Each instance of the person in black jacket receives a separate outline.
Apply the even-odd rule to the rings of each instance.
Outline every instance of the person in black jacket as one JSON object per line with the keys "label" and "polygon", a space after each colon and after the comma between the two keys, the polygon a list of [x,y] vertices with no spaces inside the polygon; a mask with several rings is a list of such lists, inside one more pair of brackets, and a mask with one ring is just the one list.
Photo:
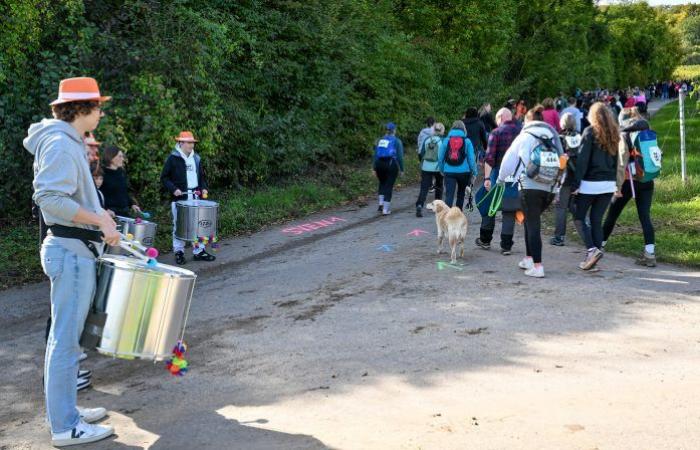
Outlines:
{"label": "person in black jacket", "polygon": [[141,212],[140,207],[129,194],[127,177],[124,168],[124,154],[120,149],[114,146],[110,146],[103,151],[102,162],[103,182],[99,190],[104,197],[104,205],[105,209],[113,211],[117,216],[128,216],[131,211],[137,213]]}
{"label": "person in black jacket", "polygon": [[472,143],[474,147],[477,163],[482,168],[488,141],[488,132],[484,123],[479,117],[478,110],[474,107],[469,107],[465,112],[462,121],[465,126],[467,136]]}
{"label": "person in black jacket", "polygon": [[[572,195],[576,195],[576,210],[574,216],[574,223],[586,245],[588,251],[586,259],[578,266],[583,270],[591,270],[603,256],[602,249],[603,234],[602,219],[614,193],[617,189],[617,168],[618,146],[620,138],[619,129],[609,108],[603,102],[596,102],[592,106],[588,115],[588,119],[591,124],[583,133],[580,150],[577,158],[572,187]],[[586,217],[590,210],[590,227],[586,222]]]}
{"label": "person in black jacket", "polygon": [[[190,131],[182,131],[175,139],[177,143],[174,149],[168,157],[161,174],[161,182],[163,186],[172,196],[171,210],[173,217],[173,248],[177,265],[185,264],[186,260],[184,254],[185,242],[176,238],[175,231],[177,216],[176,201],[193,199],[193,191],[200,191],[203,198],[208,197],[208,187],[200,156],[194,152],[195,143],[198,142]],[[193,259],[199,261],[215,261],[215,256],[206,252],[205,245],[201,244],[193,248]]]}

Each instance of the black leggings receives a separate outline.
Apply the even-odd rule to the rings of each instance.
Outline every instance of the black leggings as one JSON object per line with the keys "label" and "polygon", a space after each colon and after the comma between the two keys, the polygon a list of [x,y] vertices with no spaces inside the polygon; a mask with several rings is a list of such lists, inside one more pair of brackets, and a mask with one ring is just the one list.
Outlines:
{"label": "black leggings", "polygon": [[525,233],[526,255],[532,257],[534,263],[542,263],[541,218],[541,214],[549,205],[553,199],[553,195],[549,192],[536,189],[525,189],[521,191],[522,199],[522,203],[525,215],[524,229]]}
{"label": "black leggings", "polygon": [[374,168],[376,172],[378,180],[378,195],[383,195],[386,202],[390,202],[392,197],[393,187],[399,172],[398,163],[392,158],[387,158],[385,159],[378,159],[375,163]]}
{"label": "black leggings", "polygon": [[428,192],[434,179],[435,181],[435,191],[434,193],[436,201],[442,199],[443,183],[443,177],[440,172],[435,172],[421,171],[421,183],[419,196],[415,207],[423,207],[425,203]]}
{"label": "black leggings", "polygon": [[[655,244],[655,231],[651,219],[650,212],[654,189],[654,182],[650,181],[645,183],[634,181],[635,197],[635,202],[638,216],[643,232],[645,244]],[[629,180],[626,180],[621,188],[622,197],[616,198],[609,208],[603,227],[603,240],[607,241],[609,237],[612,233],[617,220],[628,202],[632,197],[632,192]]]}
{"label": "black leggings", "polygon": [[[612,197],[612,193],[604,193],[602,194],[577,194],[576,199],[576,211],[574,217],[574,223],[576,228],[588,249],[598,248],[602,248],[603,234],[602,221],[603,217]],[[590,209],[590,227],[586,222],[585,218]]]}

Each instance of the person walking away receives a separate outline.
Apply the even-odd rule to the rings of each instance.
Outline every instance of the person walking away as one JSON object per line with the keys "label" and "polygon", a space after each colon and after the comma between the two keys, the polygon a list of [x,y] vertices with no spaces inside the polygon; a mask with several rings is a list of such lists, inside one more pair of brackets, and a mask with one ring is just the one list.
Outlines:
{"label": "person walking away", "polygon": [[483,160],[485,154],[485,150],[488,144],[488,131],[483,121],[479,118],[479,114],[476,108],[470,107],[465,112],[463,121],[467,137],[471,142],[474,148],[477,163],[482,166]]}
{"label": "person walking away", "polygon": [[140,213],[141,209],[128,192],[128,181],[124,167],[125,158],[123,152],[118,148],[114,146],[110,146],[104,149],[102,158],[103,172],[103,182],[100,190],[104,197],[105,205],[106,209],[113,211],[116,215],[127,217],[131,212]]}
{"label": "person walking away", "polygon": [[562,131],[560,135],[562,146],[567,157],[567,163],[566,174],[562,182],[558,193],[555,197],[555,234],[550,240],[550,245],[561,246],[565,246],[565,241],[567,217],[572,208],[570,206],[571,192],[571,181],[574,177],[574,172],[576,161],[581,145],[581,134],[576,131],[576,119],[571,113],[567,112],[561,116],[560,124]]}
{"label": "person walking away", "polygon": [[439,158],[440,164],[439,168],[440,172],[444,174],[445,192],[445,202],[449,207],[456,206],[463,210],[466,189],[471,186],[472,179],[476,177],[478,170],[476,165],[474,147],[466,134],[466,130],[462,120],[453,121],[452,128],[443,140],[441,144]]}
{"label": "person walking away", "polygon": [[516,105],[515,111],[515,115],[514,119],[516,123],[522,127],[524,123],[526,113],[527,114],[528,110],[526,101],[524,99],[520,99]]}
{"label": "person walking away", "polygon": [[[572,115],[574,119],[575,125],[575,131],[580,134],[582,129],[581,126],[581,120],[584,114],[578,109],[576,105],[577,101],[575,97],[568,97],[568,106],[562,110],[561,115],[563,118],[563,115],[568,113]],[[562,122],[560,118],[560,127]]]}
{"label": "person walking away", "polygon": [[492,105],[489,103],[484,103],[479,109],[478,114],[479,120],[481,120],[484,125],[486,132],[489,133],[497,127],[497,123],[496,123],[492,114]]}
{"label": "person walking away", "polygon": [[[186,260],[184,254],[185,242],[176,237],[177,208],[176,203],[181,200],[192,200],[194,191],[200,191],[204,199],[208,196],[208,187],[206,176],[200,156],[194,151],[195,145],[198,141],[194,137],[192,131],[182,131],[175,139],[176,143],[175,147],[166,160],[160,177],[162,185],[171,195],[171,211],[173,219],[173,232],[172,239],[175,261],[179,265],[185,264]],[[206,244],[202,243],[197,246],[193,246],[193,260],[212,262],[217,258],[206,251]]]}
{"label": "person walking away", "polygon": [[419,195],[416,204],[416,217],[423,217],[422,211],[425,205],[426,197],[431,186],[435,185],[435,190],[434,195],[436,200],[442,200],[443,182],[443,177],[439,170],[439,154],[442,138],[445,132],[445,126],[441,123],[435,123],[433,129],[434,134],[426,139],[423,143],[420,154],[421,164],[421,182]]}
{"label": "person walking away", "polygon": [[564,152],[556,130],[544,120],[543,113],[544,109],[543,105],[536,105],[526,114],[526,121],[521,133],[517,136],[504,156],[499,171],[497,183],[502,184],[511,176],[518,180],[525,218],[524,226],[525,230],[526,256],[517,265],[524,270],[526,276],[541,278],[545,276],[542,260],[541,215],[552,201],[562,173],[560,159]]}
{"label": "person walking away", "polygon": [[[603,257],[602,246],[603,237],[602,220],[613,194],[617,189],[616,181],[617,171],[618,146],[620,138],[619,129],[608,107],[603,102],[596,102],[592,106],[588,116],[591,126],[584,130],[582,137],[581,149],[577,158],[571,195],[575,195],[576,209],[574,217],[574,222],[587,248],[587,257],[578,266],[583,270],[589,270],[595,267],[599,260]],[[590,226],[585,220],[590,210]]]}
{"label": "person walking away", "polygon": [[434,134],[433,127],[435,123],[435,119],[431,116],[426,118],[426,127],[422,129],[419,133],[417,140],[417,146],[416,150],[419,156],[421,155],[421,149],[423,148],[423,144],[426,139]]}
{"label": "person walking away", "polygon": [[41,249],[42,268],[50,280],[51,316],[52,320],[46,347],[44,374],[44,390],[52,446],[63,446],[95,442],[113,434],[113,427],[90,424],[106,416],[106,408],[81,409],[77,407],[76,383],[81,352],[79,341],[94,294],[96,282],[96,260],[103,252],[105,244],[118,245],[119,237],[115,223],[101,207],[90,169],[83,137],[97,127],[102,116],[101,105],[111,99],[100,94],[98,84],[92,77],[67,78],[60,82],[58,98],[51,103],[54,118],[32,124],[22,145],[34,156],[33,199],[39,207],[48,230]]}
{"label": "person walking away", "polygon": [[[617,170],[617,190],[614,196],[603,225],[603,248],[613,231],[617,220],[630,199],[634,198],[638,217],[643,231],[644,245],[641,256],[636,260],[637,264],[649,267],[656,267],[655,244],[655,232],[650,213],[654,190],[654,182],[653,178],[647,181],[635,179],[635,175],[640,167],[634,163],[642,159],[641,163],[644,164],[643,156],[636,147],[640,145],[641,140],[635,145],[636,138],[645,137],[640,134],[644,131],[650,131],[649,123],[641,116],[636,107],[629,107],[622,110],[621,131],[621,137],[619,147]],[[657,145],[651,145],[651,152],[657,151],[657,161],[660,165],[660,152]],[[635,157],[630,158],[630,152],[635,152]]]}
{"label": "person walking away", "polygon": [[554,101],[552,98],[546,98],[542,102],[542,106],[545,108],[542,114],[544,121],[550,125],[557,133],[561,132],[559,122],[560,122],[560,118],[559,114],[555,108]]}
{"label": "person walking away", "polygon": [[[496,116],[497,128],[492,131],[489,137],[484,167],[484,184],[475,197],[477,201],[484,198],[496,182],[503,157],[510,146],[520,132],[522,127],[514,121],[510,109],[504,108],[497,112]],[[510,208],[505,197],[501,209],[502,215],[501,238],[500,246],[502,255],[509,255],[512,250],[516,208]],[[478,247],[486,250],[490,249],[490,244],[492,240],[496,220],[495,216],[489,216],[488,212],[491,201],[487,198],[479,209],[481,216],[480,236],[474,241]]]}
{"label": "person walking away", "polygon": [[387,215],[391,214],[391,203],[394,185],[399,172],[402,176],[404,172],[403,153],[404,151],[402,141],[396,135],[396,125],[392,122],[386,123],[386,134],[378,140],[375,146],[374,157],[373,172],[378,180],[378,211],[381,211],[383,215]]}

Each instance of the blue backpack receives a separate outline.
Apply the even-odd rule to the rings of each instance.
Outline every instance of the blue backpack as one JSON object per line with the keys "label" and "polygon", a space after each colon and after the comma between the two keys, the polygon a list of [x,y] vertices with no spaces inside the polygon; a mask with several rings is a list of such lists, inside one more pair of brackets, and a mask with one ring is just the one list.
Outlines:
{"label": "blue backpack", "polygon": [[630,173],[635,180],[642,182],[648,182],[658,177],[660,173],[662,160],[662,152],[658,145],[657,136],[655,132],[651,130],[643,130],[639,132],[632,132],[630,136],[633,143],[630,153]]}
{"label": "blue backpack", "polygon": [[379,140],[375,148],[376,157],[379,159],[392,158],[396,158],[397,154],[396,146],[396,136],[387,135]]}

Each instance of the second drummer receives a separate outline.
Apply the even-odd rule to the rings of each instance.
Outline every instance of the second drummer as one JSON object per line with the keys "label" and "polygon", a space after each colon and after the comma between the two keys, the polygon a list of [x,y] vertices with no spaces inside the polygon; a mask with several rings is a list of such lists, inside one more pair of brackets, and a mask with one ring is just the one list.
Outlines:
{"label": "second drummer", "polygon": [[[171,210],[173,217],[173,248],[176,263],[181,265],[186,263],[184,252],[185,242],[175,237],[177,216],[176,201],[192,199],[194,191],[200,191],[202,196],[206,198],[208,194],[208,187],[205,174],[199,154],[194,152],[195,143],[198,142],[190,131],[183,131],[175,138],[176,144],[175,148],[168,157],[161,174],[161,181],[164,187],[172,196]],[[197,261],[215,261],[215,256],[207,253],[205,245],[199,245],[193,248],[193,259]]]}

